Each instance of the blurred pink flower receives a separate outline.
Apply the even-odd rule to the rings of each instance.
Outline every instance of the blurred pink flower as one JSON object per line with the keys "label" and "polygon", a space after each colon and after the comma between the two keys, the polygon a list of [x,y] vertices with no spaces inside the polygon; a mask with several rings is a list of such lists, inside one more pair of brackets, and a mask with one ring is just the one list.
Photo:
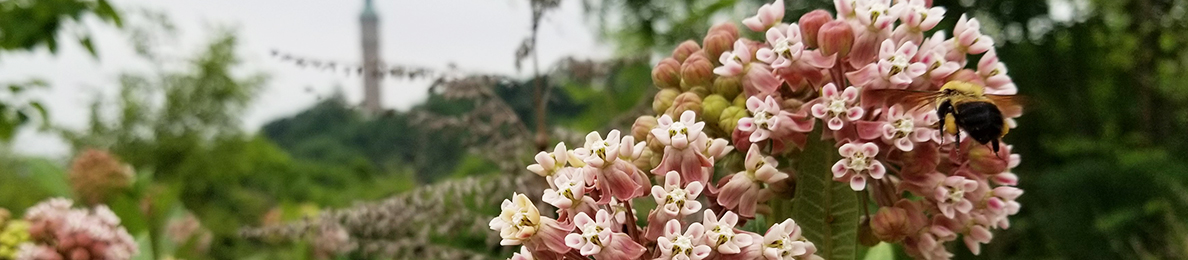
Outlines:
{"label": "blurred pink flower", "polygon": [[751,30],[757,32],[761,32],[779,23],[783,18],[786,8],[783,0],[777,0],[772,3],[765,4],[760,7],[756,16],[743,19],[742,23]]}
{"label": "blurred pink flower", "polygon": [[980,59],[978,65],[977,74],[982,78],[985,85],[985,93],[999,95],[1015,95],[1018,91],[1016,86],[1007,74],[1007,69],[1005,64],[999,61],[995,49],[989,49]]}
{"label": "blurred pink flower", "polygon": [[911,84],[912,80],[924,74],[928,68],[925,64],[917,62],[911,62],[911,58],[915,57],[919,47],[914,43],[908,41],[897,48],[892,40],[888,39],[882,42],[877,63],[868,64],[860,69],[846,74],[847,78],[857,86],[870,89],[905,89]]}
{"label": "blurred pink flower", "polygon": [[827,127],[831,130],[836,131],[842,129],[845,121],[855,121],[861,118],[864,112],[864,109],[856,105],[859,93],[859,89],[852,86],[839,93],[836,87],[833,83],[828,83],[821,89],[821,97],[811,107],[811,114],[816,117],[826,121]]}
{"label": "blurred pink flower", "polygon": [[659,238],[657,242],[661,255],[658,259],[691,260],[699,260],[707,258],[710,254],[712,250],[709,246],[702,244],[702,238],[705,230],[701,223],[691,223],[683,235],[680,221],[674,219],[666,222],[664,230],[664,235]]}
{"label": "blurred pink flower", "polygon": [[763,255],[765,259],[770,260],[797,259],[805,259],[810,258],[815,255],[816,248],[814,244],[803,237],[801,228],[791,219],[786,219],[785,221],[772,225],[763,237]]}
{"label": "blurred pink flower", "polygon": [[725,208],[734,210],[745,217],[753,217],[759,203],[769,196],[763,190],[764,185],[773,183],[787,179],[788,175],[777,170],[778,163],[774,158],[761,154],[759,147],[753,145],[749,149],[744,162],[745,170],[734,174],[723,177],[719,183],[720,187],[717,202]]}
{"label": "blurred pink flower", "polygon": [[988,36],[984,35],[980,32],[980,22],[975,18],[968,18],[963,14],[957,22],[954,28],[954,37],[945,41],[950,47],[949,51],[947,55],[947,59],[957,61],[966,61],[966,54],[981,54],[993,48],[994,44],[993,39]]}
{"label": "blurred pink flower", "polygon": [[878,146],[872,143],[848,143],[839,147],[839,152],[844,158],[838,161],[832,168],[833,176],[835,180],[844,181],[848,181],[852,189],[856,191],[860,191],[865,189],[868,177],[875,179],[882,179],[886,173],[886,169],[883,164],[874,158],[878,154],[879,150]]}
{"label": "blurred pink flower", "polygon": [[658,121],[659,125],[650,132],[656,140],[666,146],[660,164],[651,172],[656,175],[666,174],[671,171],[675,171],[681,174],[682,185],[687,185],[692,182],[709,183],[709,179],[712,173],[707,167],[711,167],[714,163],[702,153],[702,147],[706,147],[707,137],[702,132],[705,122],[696,122],[696,114],[692,111],[686,111],[681,114],[680,121],[675,121],[667,115],[663,115]]}
{"label": "blurred pink flower", "polygon": [[67,199],[55,198],[37,204],[26,211],[25,220],[30,223],[29,234],[32,241],[21,246],[16,259],[104,259],[127,260],[138,254],[138,245],[135,240],[120,223],[120,219],[106,205],[100,205],[90,209],[72,209],[73,201]]}
{"label": "blurred pink flower", "polygon": [[978,188],[978,181],[970,180],[960,176],[949,176],[942,181],[935,190],[932,199],[936,200],[937,206],[943,215],[948,218],[955,218],[957,213],[967,213],[975,207],[972,202],[966,198],[966,192],[974,190]]}
{"label": "blurred pink flower", "polygon": [[514,253],[512,257],[509,258],[509,260],[534,260],[534,258],[530,251],[529,251],[527,247],[521,247],[521,248],[520,252]]}
{"label": "blurred pink flower", "polygon": [[703,224],[706,230],[704,239],[704,243],[721,254],[737,254],[741,252],[741,248],[749,246],[754,242],[751,236],[744,234],[735,234],[743,232],[734,228],[738,222],[738,215],[731,211],[727,211],[720,220],[712,210],[708,209],[704,211]]}

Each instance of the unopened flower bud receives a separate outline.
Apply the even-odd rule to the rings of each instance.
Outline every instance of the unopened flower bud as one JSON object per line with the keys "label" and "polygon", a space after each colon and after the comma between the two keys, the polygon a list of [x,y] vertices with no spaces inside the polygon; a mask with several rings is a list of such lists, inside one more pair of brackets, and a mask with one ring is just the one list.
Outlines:
{"label": "unopened flower bud", "polygon": [[635,140],[646,140],[651,130],[655,128],[658,124],[658,120],[654,116],[647,115],[641,116],[636,119],[631,128],[631,133]]}
{"label": "unopened flower bud", "polygon": [[873,217],[870,224],[872,230],[875,236],[880,240],[891,243],[897,243],[915,232],[909,228],[909,216],[905,209],[894,207],[881,207]]}
{"label": "unopened flower bud", "polygon": [[681,80],[680,72],[681,64],[675,59],[670,57],[662,60],[653,68],[651,76],[652,76],[653,84],[660,88],[679,88]]}
{"label": "unopened flower bud", "polygon": [[704,51],[709,57],[715,57],[711,60],[717,63],[718,61],[716,58],[721,56],[722,53],[733,50],[733,43],[737,40],[737,36],[733,36],[725,32],[711,32],[704,38],[703,43],[705,47]]}
{"label": "unopened flower bud", "polygon": [[745,117],[749,117],[750,115],[745,106],[730,106],[723,110],[719,116],[719,120],[718,125],[720,129],[727,133],[733,133],[738,125],[738,120]]}
{"label": "unopened flower bud", "polygon": [[650,169],[654,168],[652,165],[652,158],[657,154],[649,149],[645,149],[641,153],[640,157],[632,161],[632,164],[641,169]]}
{"label": "unopened flower bud", "polygon": [[655,113],[660,114],[665,112],[672,106],[675,99],[681,92],[676,89],[661,89],[654,98],[652,106]]}
{"label": "unopened flower bud", "polygon": [[704,52],[695,52],[689,56],[681,66],[681,77],[680,85],[681,89],[686,91],[694,87],[709,87],[713,82],[713,76],[715,75],[713,72],[714,66],[706,56]]}
{"label": "unopened flower bud", "polygon": [[726,100],[723,96],[716,94],[711,94],[704,99],[702,103],[702,120],[711,125],[718,125],[722,111],[731,106],[731,102]]}
{"label": "unopened flower bud", "polygon": [[708,88],[707,88],[699,86],[692,88],[685,92],[690,92],[695,94],[699,97],[703,99],[709,95],[712,94]]}
{"label": "unopened flower bud", "polygon": [[701,46],[698,45],[695,41],[691,40],[686,41],[681,43],[672,53],[672,57],[678,61],[683,63],[690,55],[701,50]]}
{"label": "unopened flower bud", "polygon": [[822,9],[818,9],[805,14],[799,19],[798,23],[805,45],[810,48],[818,48],[817,36],[819,31],[824,24],[833,21],[833,16],[827,11]]}
{"label": "unopened flower bud", "polygon": [[841,20],[835,20],[827,22],[821,26],[818,32],[817,39],[818,46],[823,55],[831,55],[837,53],[839,58],[848,55],[854,43],[855,36],[853,30],[849,24]]}
{"label": "unopened flower bud", "polygon": [[746,108],[746,102],[749,97],[746,95],[739,95],[734,98],[733,103],[734,106],[742,107]]}
{"label": "unopened flower bud", "polygon": [[664,113],[674,117],[678,117],[685,111],[692,111],[700,116],[702,105],[702,100],[696,93],[690,92],[686,92],[678,95],[674,100],[672,106]]}
{"label": "unopened flower bud", "polygon": [[723,22],[713,26],[710,28],[707,34],[724,33],[732,38],[737,39],[739,36],[739,31],[737,27],[734,23],[727,22]]}
{"label": "unopened flower bud", "polygon": [[721,95],[729,100],[733,100],[742,91],[741,76],[735,76],[733,77],[717,77],[714,82],[710,90],[712,93]]}

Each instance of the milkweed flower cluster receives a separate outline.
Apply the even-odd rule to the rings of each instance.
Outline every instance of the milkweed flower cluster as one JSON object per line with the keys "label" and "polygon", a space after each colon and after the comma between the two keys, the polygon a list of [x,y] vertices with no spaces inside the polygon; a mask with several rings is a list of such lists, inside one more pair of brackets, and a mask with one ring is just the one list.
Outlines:
{"label": "milkweed flower cluster", "polygon": [[[799,226],[792,218],[775,222],[763,233],[740,229],[743,224],[774,212],[769,203],[804,175],[827,176],[863,196],[862,202],[879,207],[860,222],[870,239],[902,244],[909,255],[925,259],[947,259],[953,255],[945,244],[960,240],[974,255],[993,238],[992,230],[1009,228],[1009,217],[1020,211],[1018,177],[1011,171],[1021,160],[1008,145],[997,151],[970,138],[957,139],[937,129],[938,114],[931,105],[902,104],[886,90],[937,92],[947,82],[958,81],[984,87],[987,94],[1009,95],[1018,92],[994,50],[994,39],[981,32],[979,20],[961,15],[950,37],[937,27],[947,11],[924,0],[835,0],[835,11],[815,10],[795,19],[786,19],[783,0],[761,6],[755,15],[742,21],[745,28],[765,36],[761,40],[743,39],[734,23],[714,25],[701,42],[685,41],[652,69],[653,84],[660,88],[652,102],[654,115],[640,116],[625,137],[617,130],[590,133],[581,147],[569,151],[563,143],[550,152],[541,152],[527,169],[547,178],[550,186],[542,198],[528,198],[518,194],[504,202],[503,213],[490,224],[508,243],[525,245],[517,259],[593,258],[598,259],[817,259],[818,247],[801,232],[825,227]],[[809,145],[833,145],[832,167],[798,172],[792,169]],[[649,212],[637,212],[631,202],[649,194],[658,206]],[[556,220],[537,213],[532,199],[556,206]],[[1009,127],[1021,112],[1003,110]],[[605,252],[604,247],[618,248],[614,253]],[[733,155],[743,160],[722,160]]]}
{"label": "milkweed flower cluster", "polygon": [[74,209],[72,200],[55,198],[40,203],[28,209],[23,220],[30,222],[29,233],[32,242],[22,244],[16,255],[16,259],[27,260],[82,259],[124,260],[130,259],[138,253],[138,245],[124,227],[120,226],[120,220],[110,209],[102,205],[89,209]]}

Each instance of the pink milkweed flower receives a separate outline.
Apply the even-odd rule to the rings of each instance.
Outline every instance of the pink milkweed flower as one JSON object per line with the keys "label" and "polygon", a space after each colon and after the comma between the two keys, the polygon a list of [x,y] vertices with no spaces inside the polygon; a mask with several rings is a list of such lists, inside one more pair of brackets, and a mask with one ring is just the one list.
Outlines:
{"label": "pink milkweed flower", "polygon": [[856,0],[833,0],[834,4],[837,15],[837,20],[846,19],[856,19],[856,15],[855,10],[857,4]]}
{"label": "pink milkweed flower", "polygon": [[911,84],[913,79],[918,77],[926,72],[928,68],[925,64],[911,61],[918,51],[917,44],[910,42],[905,42],[897,48],[895,42],[889,39],[882,42],[877,63],[868,64],[857,71],[846,73],[847,78],[858,86],[870,89],[905,89]]}
{"label": "pink milkweed flower", "polygon": [[[695,213],[702,209],[702,204],[697,199],[705,187],[701,182],[694,181],[682,187],[680,174],[675,171],[670,171],[665,176],[663,186],[658,185],[652,187],[652,194],[657,204],[657,208],[648,215],[648,223],[663,223],[673,219],[680,219],[684,217]],[[649,239],[654,240],[663,234],[664,225],[649,225],[645,233],[645,237]]]}
{"label": "pink milkweed flower", "polygon": [[573,221],[576,229],[579,233],[571,233],[565,236],[565,241],[566,245],[574,249],[578,249],[580,254],[584,256],[594,255],[600,253],[605,245],[611,245],[610,240],[613,238],[609,214],[604,210],[599,210],[596,215],[596,220],[591,218],[584,212],[577,214]]}
{"label": "pink milkweed flower", "polygon": [[881,137],[887,143],[892,145],[898,149],[907,152],[912,151],[916,143],[931,141],[936,141],[935,130],[929,127],[940,120],[932,110],[915,110],[907,111],[900,105],[893,105],[884,113],[885,117],[885,121],[871,122],[868,123],[860,122],[856,125],[859,132],[859,136],[864,139],[871,139]]}
{"label": "pink milkweed flower", "polygon": [[702,205],[697,199],[704,187],[702,183],[695,181],[686,185],[682,189],[680,175],[675,171],[671,171],[666,174],[663,187],[658,185],[652,187],[652,194],[656,201],[658,210],[671,218],[676,218],[686,216],[694,213],[701,209]]}
{"label": "pink milkweed flower", "polygon": [[801,228],[791,219],[787,219],[780,223],[772,225],[763,237],[763,255],[766,260],[800,259],[813,258],[816,250],[815,245],[803,237]]}
{"label": "pink milkweed flower", "polygon": [[815,50],[807,50],[805,45],[802,41],[802,36],[800,31],[800,27],[796,24],[791,24],[785,28],[777,27],[773,27],[766,32],[766,39],[770,47],[763,47],[758,50],[756,54],[756,58],[766,63],[770,64],[772,68],[776,70],[793,67],[802,67],[800,70],[824,69],[833,67],[834,60],[834,55],[826,56]]}
{"label": "pink milkweed flower", "polygon": [[1022,195],[1023,190],[1014,187],[1006,186],[1000,186],[995,188],[990,192],[990,196],[986,201],[986,206],[990,213],[988,221],[991,227],[996,227],[1006,229],[1010,227],[1009,216],[1017,214],[1021,208],[1021,204],[1015,200]]}
{"label": "pink milkweed flower", "polygon": [[566,166],[568,152],[564,143],[558,143],[552,153],[548,153],[543,151],[539,152],[535,157],[536,164],[529,165],[526,169],[543,177],[550,177],[558,170]]}
{"label": "pink milkweed flower", "polygon": [[874,158],[878,154],[879,150],[878,146],[872,143],[848,143],[839,147],[839,152],[841,156],[846,157],[837,162],[831,169],[835,180],[848,180],[852,189],[856,191],[864,190],[866,186],[867,177],[875,179],[882,179],[886,173],[886,169],[883,164]]}
{"label": "pink milkweed flower", "polygon": [[746,102],[747,109],[751,112],[752,116],[739,119],[737,129],[745,133],[750,133],[749,141],[753,143],[762,141],[772,137],[772,132],[779,127],[781,117],[777,116],[781,111],[779,105],[772,96],[767,96],[763,101],[756,97],[752,96]]}
{"label": "pink milkweed flower", "polygon": [[893,32],[893,37],[897,43],[912,42],[919,44],[923,41],[923,32],[933,29],[943,18],[946,10],[942,7],[927,7],[925,0],[908,0],[904,1],[900,1],[892,7],[899,16],[901,23]]}
{"label": "pink milkweed flower", "polygon": [[949,50],[944,42],[945,38],[943,31],[939,31],[927,39],[921,44],[919,49],[912,61],[926,65],[927,69],[925,73],[921,76],[920,80],[913,80],[913,84],[914,89],[928,91],[937,90],[946,80],[951,75],[961,68],[961,64],[947,59],[946,56]]}
{"label": "pink milkweed flower", "polygon": [[728,77],[743,75],[742,85],[745,93],[749,96],[761,96],[774,94],[782,82],[772,74],[772,70],[768,65],[761,63],[752,63],[754,52],[745,39],[740,39],[734,42],[734,48],[732,51],[724,52],[720,55],[719,60],[722,65],[713,70],[714,73],[721,76]]}
{"label": "pink milkweed flower", "polygon": [[500,231],[501,245],[525,245],[535,251],[548,250],[558,253],[564,253],[570,249],[565,243],[564,238],[574,227],[570,225],[565,225],[547,217],[541,217],[538,210],[525,194],[514,193],[512,200],[505,199],[502,204],[500,215],[490,221],[489,226],[492,230]]}
{"label": "pink milkweed flower", "polygon": [[999,61],[995,49],[990,49],[979,59],[977,74],[982,78],[985,85],[985,93],[999,95],[1015,95],[1018,91],[1016,86],[1007,74],[1007,69],[1005,64]]}
{"label": "pink milkweed flower", "polygon": [[762,5],[758,10],[756,16],[745,18],[742,22],[744,25],[753,31],[757,32],[761,32],[770,27],[779,23],[783,18],[785,11],[784,0],[777,0],[772,3]]}
{"label": "pink milkweed flower", "polygon": [[702,131],[705,122],[696,122],[696,114],[692,111],[685,111],[681,114],[680,121],[675,121],[668,115],[661,116],[655,129],[651,130],[652,135],[659,142],[665,145],[663,156],[660,163],[651,173],[658,175],[665,174],[670,171],[676,171],[681,174],[682,185],[687,185],[692,182],[708,183],[712,172],[706,169],[713,166],[713,162],[701,152],[708,139]]}
{"label": "pink milkweed flower", "polygon": [[885,30],[890,28],[899,17],[898,10],[900,9],[892,8],[892,0],[862,0],[856,2],[854,10],[858,21],[863,25],[876,30]]}
{"label": "pink milkweed flower", "polygon": [[966,54],[981,54],[993,48],[994,44],[993,39],[988,36],[984,35],[980,32],[980,22],[975,18],[968,18],[963,14],[957,22],[954,28],[954,37],[945,42],[951,46],[947,56],[948,60],[962,61],[966,61]]}
{"label": "pink milkweed flower", "polygon": [[560,219],[567,219],[579,212],[594,212],[596,204],[593,198],[585,195],[585,191],[587,186],[585,172],[571,168],[568,168],[574,170],[563,170],[558,172],[552,182],[554,188],[546,189],[542,198],[543,201],[558,208]]}
{"label": "pink milkweed flower", "polygon": [[586,142],[584,147],[575,149],[574,155],[582,159],[588,165],[582,168],[585,172],[587,184],[595,183],[603,195],[598,201],[599,204],[606,204],[613,196],[622,199],[628,199],[641,196],[646,193],[650,182],[640,169],[632,164],[632,158],[638,158],[644,147],[644,142],[634,143],[634,137],[628,136],[620,138],[619,130],[613,130],[608,133],[606,139],[602,139],[598,132],[592,132],[586,136]]}
{"label": "pink milkweed flower", "polygon": [[744,234],[735,234],[742,232],[734,228],[738,222],[738,215],[733,212],[727,211],[719,221],[714,211],[706,209],[704,212],[703,224],[706,230],[704,239],[704,243],[708,245],[711,249],[716,249],[717,252],[724,255],[737,254],[741,252],[741,248],[749,246],[754,242],[751,236]]}
{"label": "pink milkweed flower", "polygon": [[749,149],[744,162],[745,170],[725,177],[719,183],[720,187],[717,202],[725,208],[734,210],[745,217],[753,217],[759,203],[768,196],[763,189],[764,185],[778,182],[788,178],[788,174],[780,172],[776,169],[778,163],[773,157],[761,155],[759,146],[752,145]]}
{"label": "pink milkweed flower", "polygon": [[681,230],[681,225],[680,221],[674,219],[668,221],[664,227],[664,235],[657,240],[658,248],[661,252],[661,256],[655,259],[694,260],[699,260],[707,258],[710,254],[712,250],[709,246],[702,244],[702,238],[705,230],[701,223],[692,223],[682,235]]}
{"label": "pink milkweed flower", "polygon": [[942,181],[936,188],[932,198],[937,201],[937,207],[946,218],[955,218],[957,213],[967,213],[973,209],[974,205],[966,196],[966,192],[970,192],[978,188],[978,181],[970,180],[960,176],[949,176]]}
{"label": "pink milkweed flower", "polygon": [[845,121],[855,121],[861,118],[864,113],[863,108],[855,105],[858,98],[859,89],[852,86],[839,93],[836,87],[833,83],[828,83],[822,89],[822,94],[817,103],[813,104],[810,111],[813,116],[821,119],[827,122],[827,127],[831,130],[836,131],[842,129]]}

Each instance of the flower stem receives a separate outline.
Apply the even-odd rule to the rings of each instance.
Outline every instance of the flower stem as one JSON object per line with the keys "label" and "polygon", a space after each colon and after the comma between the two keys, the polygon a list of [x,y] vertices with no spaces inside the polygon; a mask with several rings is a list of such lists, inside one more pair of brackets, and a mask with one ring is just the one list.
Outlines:
{"label": "flower stem", "polygon": [[634,239],[639,239],[639,233],[634,211],[633,207],[631,203],[631,199],[624,199],[623,202],[626,209],[625,216],[626,214],[629,235]]}

